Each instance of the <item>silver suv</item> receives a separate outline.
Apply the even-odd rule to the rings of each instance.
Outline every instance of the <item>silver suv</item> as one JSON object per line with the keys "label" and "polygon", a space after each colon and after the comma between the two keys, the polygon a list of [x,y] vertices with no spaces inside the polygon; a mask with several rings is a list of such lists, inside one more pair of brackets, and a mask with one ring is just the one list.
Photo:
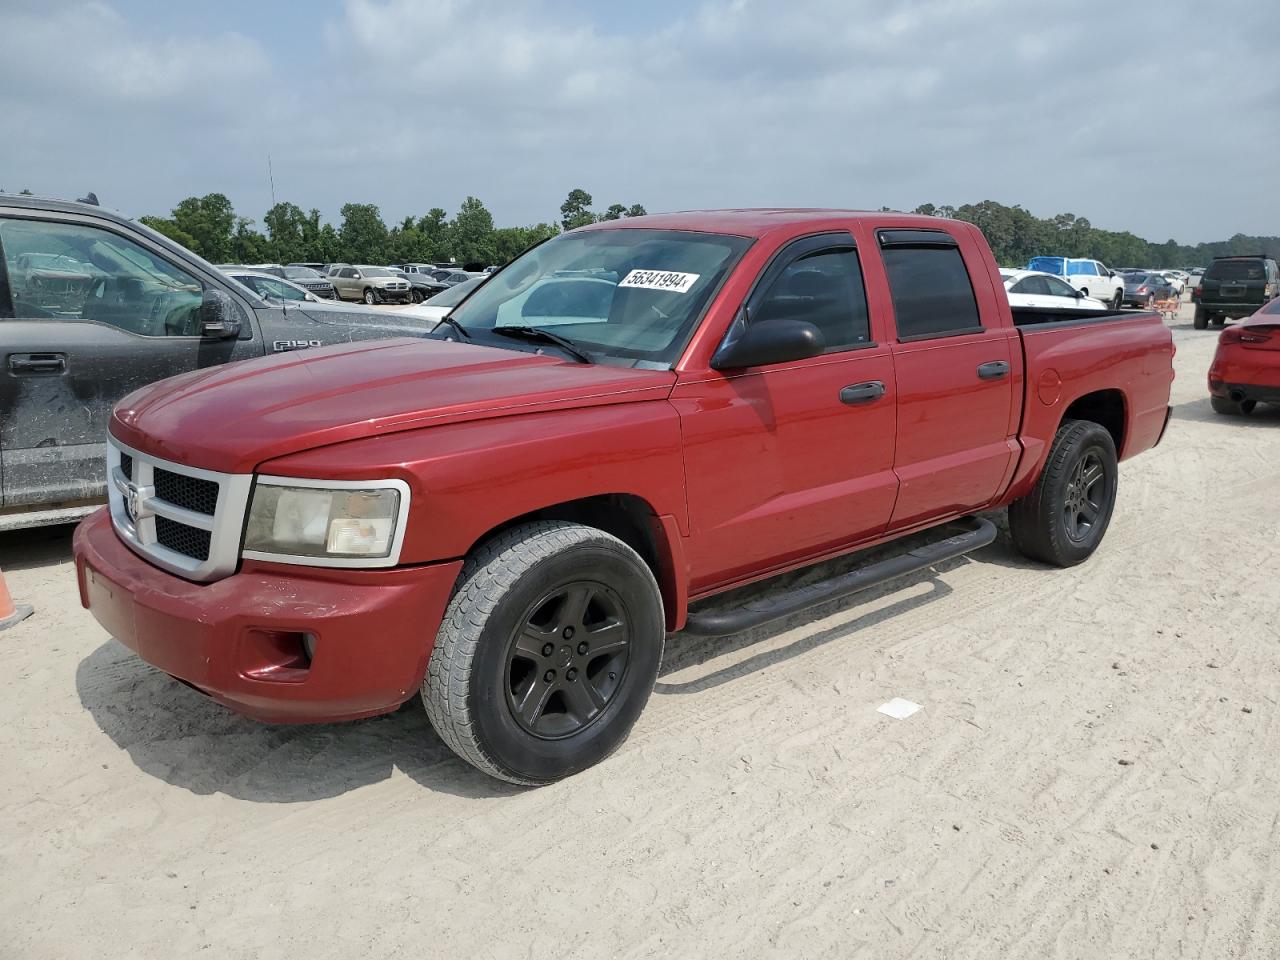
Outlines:
{"label": "silver suv", "polygon": [[368,305],[391,301],[407,303],[411,300],[411,284],[386,268],[366,265],[334,267],[329,277],[336,289],[338,297],[343,300],[361,300]]}

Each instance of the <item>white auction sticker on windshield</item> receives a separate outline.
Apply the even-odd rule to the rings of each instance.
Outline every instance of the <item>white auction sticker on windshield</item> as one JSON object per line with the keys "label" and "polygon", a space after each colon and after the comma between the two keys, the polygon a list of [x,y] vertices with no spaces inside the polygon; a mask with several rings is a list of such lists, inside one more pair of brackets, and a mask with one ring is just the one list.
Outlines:
{"label": "white auction sticker on windshield", "polygon": [[657,290],[661,291],[683,293],[687,292],[699,278],[700,274],[651,270],[634,269],[619,283],[619,287]]}

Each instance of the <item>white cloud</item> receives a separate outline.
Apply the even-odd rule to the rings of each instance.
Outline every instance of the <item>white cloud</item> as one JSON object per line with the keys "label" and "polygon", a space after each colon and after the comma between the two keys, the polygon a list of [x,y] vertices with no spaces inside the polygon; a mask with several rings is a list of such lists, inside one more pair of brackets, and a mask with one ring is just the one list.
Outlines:
{"label": "white cloud", "polygon": [[[502,223],[552,219],[569,187],[585,186],[599,204],[642,201],[652,210],[724,205],[906,205],[991,200],[1024,204],[1043,216],[1070,209],[1099,225],[1198,241],[1241,231],[1276,233],[1280,204],[1270,186],[1280,135],[1267,124],[1280,84],[1245,0],[1221,3],[1214,30],[1192,30],[1202,11],[1188,0],[1041,7],[1011,0],[965,3],[925,0],[888,5],[870,0],[710,0],[625,30],[564,0],[505,3],[496,0],[349,0],[330,17],[312,54],[288,58],[234,31],[152,35],[105,3],[26,7],[4,23],[26,55],[0,59],[0,108],[31,126],[30,144],[0,145],[0,184],[47,175],[63,193],[92,188],[135,212],[162,212],[184,195],[220,188],[251,217],[267,208],[265,154],[272,153],[279,195],[333,215],[344,200],[376,202],[389,220],[480,195]],[[1223,99],[1249,117],[1250,149],[1240,149],[1239,130],[1221,140],[1210,123]],[[85,155],[88,134],[107,146]]]}

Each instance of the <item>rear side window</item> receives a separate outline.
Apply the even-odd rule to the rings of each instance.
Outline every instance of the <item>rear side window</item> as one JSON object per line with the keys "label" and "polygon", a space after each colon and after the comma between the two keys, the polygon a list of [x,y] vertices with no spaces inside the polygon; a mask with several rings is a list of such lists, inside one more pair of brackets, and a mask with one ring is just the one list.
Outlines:
{"label": "rear side window", "polygon": [[953,246],[891,246],[883,248],[882,255],[890,286],[899,340],[920,339],[981,331],[982,327],[972,286],[959,249]]}
{"label": "rear side window", "polygon": [[751,315],[752,325],[780,319],[802,320],[814,324],[823,334],[827,352],[839,351],[870,342],[869,322],[861,269],[854,248],[819,250],[802,256],[786,266],[770,285],[768,290]]}
{"label": "rear side window", "polygon": [[1253,280],[1263,280],[1265,276],[1264,262],[1259,260],[1225,260],[1213,262],[1206,271],[1204,275],[1205,279],[1246,281]]}

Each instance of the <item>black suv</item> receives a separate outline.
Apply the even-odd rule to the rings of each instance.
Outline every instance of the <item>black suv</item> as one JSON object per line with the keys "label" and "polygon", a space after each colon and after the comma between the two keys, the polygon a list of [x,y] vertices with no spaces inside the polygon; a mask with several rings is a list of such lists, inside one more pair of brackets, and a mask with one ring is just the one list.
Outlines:
{"label": "black suv", "polygon": [[1241,318],[1249,316],[1280,293],[1280,272],[1274,259],[1259,255],[1255,256],[1235,256],[1215,258],[1207,269],[1193,295],[1196,301],[1194,323],[1195,329],[1206,329],[1211,322],[1222,325],[1227,318]]}

